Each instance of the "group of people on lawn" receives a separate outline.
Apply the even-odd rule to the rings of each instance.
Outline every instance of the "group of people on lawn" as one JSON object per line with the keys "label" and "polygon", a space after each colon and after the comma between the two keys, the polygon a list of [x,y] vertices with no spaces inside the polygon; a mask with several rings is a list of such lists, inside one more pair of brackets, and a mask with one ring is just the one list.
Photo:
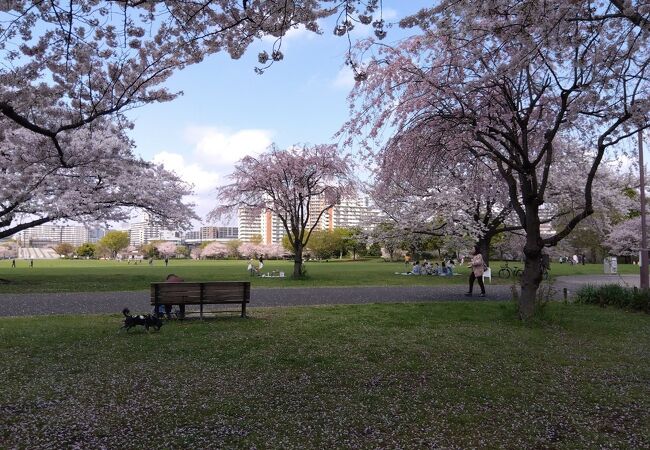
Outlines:
{"label": "group of people on lawn", "polygon": [[[421,265],[419,261],[414,262],[410,271],[405,274],[411,275],[429,275],[450,276],[454,275],[454,269],[455,265],[454,260],[443,261],[441,264],[437,263],[431,264],[425,259]],[[482,279],[484,272],[487,268],[479,248],[475,247],[468,268],[470,268],[469,286],[469,290],[465,295],[472,297],[474,282],[477,281],[481,290],[480,297],[485,297],[485,287]],[[405,258],[405,264],[408,268],[410,264],[410,258],[407,254]]]}
{"label": "group of people on lawn", "polygon": [[[455,265],[453,260],[443,261],[440,263],[436,262],[432,264],[425,259],[421,264],[420,261],[415,261],[408,274],[413,275],[429,275],[448,276],[452,276]],[[407,266],[409,264],[407,260],[406,262]]]}

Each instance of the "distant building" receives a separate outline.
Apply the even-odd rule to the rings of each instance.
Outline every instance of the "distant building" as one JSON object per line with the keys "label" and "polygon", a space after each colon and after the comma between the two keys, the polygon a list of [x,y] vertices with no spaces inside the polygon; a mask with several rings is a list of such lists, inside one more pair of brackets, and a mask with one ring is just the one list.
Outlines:
{"label": "distant building", "polygon": [[202,241],[223,240],[225,241],[230,240],[238,239],[238,227],[227,227],[207,226],[200,228],[200,237]]}
{"label": "distant building", "polygon": [[238,238],[244,242],[251,242],[255,236],[262,236],[262,231],[261,227],[262,221],[262,217],[260,213],[255,213],[249,209],[239,208],[238,211]]}
{"label": "distant building", "polygon": [[365,228],[369,227],[376,219],[381,214],[372,204],[369,197],[344,199],[338,204],[328,211],[328,228],[331,230],[335,228],[355,228],[353,227]]}
{"label": "distant building", "polygon": [[155,223],[150,215],[146,213],[141,218],[141,220],[130,224],[129,229],[130,245],[137,247],[155,241],[167,241],[181,243],[181,232],[166,229]]}
{"label": "distant building", "polygon": [[95,227],[90,227],[82,225],[54,225],[48,224],[34,227],[21,231],[14,236],[21,247],[49,247],[63,243],[67,243],[76,246],[89,242],[93,243],[98,241],[106,233],[106,229]]}
{"label": "distant building", "polygon": [[189,231],[182,234],[182,242],[186,244],[199,244],[208,241],[218,241],[225,242],[238,239],[238,227],[212,226],[205,226],[197,230]]}
{"label": "distant building", "polygon": [[189,241],[194,242],[200,242],[201,240],[201,232],[197,230],[193,231],[189,231],[184,233],[183,237],[183,241],[185,242]]}
{"label": "distant building", "polygon": [[[321,217],[317,217],[324,207],[323,200],[318,198],[312,199],[310,206],[310,227],[316,224],[316,229],[325,230],[332,230],[336,228],[369,227],[374,219],[379,215],[379,211],[373,207],[368,197],[362,198],[350,198],[344,199],[338,204],[324,212]],[[250,209],[240,208],[238,212],[239,239],[245,242],[250,242],[254,236],[261,236],[263,244],[280,243],[286,232],[279,217],[268,210],[258,213],[253,213]]]}

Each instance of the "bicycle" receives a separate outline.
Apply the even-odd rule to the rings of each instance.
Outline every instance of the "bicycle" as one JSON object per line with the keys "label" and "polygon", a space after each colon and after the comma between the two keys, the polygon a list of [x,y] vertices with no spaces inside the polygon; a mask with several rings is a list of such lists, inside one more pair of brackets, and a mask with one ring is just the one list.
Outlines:
{"label": "bicycle", "polygon": [[[509,267],[507,261],[503,267],[502,265],[497,275],[501,278],[508,278],[511,276],[521,278],[523,274],[523,269],[516,266],[512,267]],[[542,266],[542,276],[545,281],[549,278],[549,268]]]}
{"label": "bicycle", "polygon": [[508,262],[505,262],[505,265],[501,267],[497,275],[501,278],[510,278],[510,276],[519,277],[523,272],[523,270],[518,267],[512,267],[512,268],[508,266]]}

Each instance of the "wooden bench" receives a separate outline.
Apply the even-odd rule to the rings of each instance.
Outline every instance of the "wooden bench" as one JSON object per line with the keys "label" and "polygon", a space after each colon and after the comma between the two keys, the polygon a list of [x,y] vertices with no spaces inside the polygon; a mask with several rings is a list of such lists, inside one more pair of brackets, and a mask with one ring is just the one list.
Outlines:
{"label": "wooden bench", "polygon": [[157,312],[160,305],[179,305],[181,312],[181,317],[185,317],[185,305],[199,305],[199,314],[203,319],[204,305],[219,304],[241,304],[241,317],[246,317],[246,305],[250,300],[250,282],[235,282],[217,281],[215,282],[167,282],[151,283],[151,303]]}

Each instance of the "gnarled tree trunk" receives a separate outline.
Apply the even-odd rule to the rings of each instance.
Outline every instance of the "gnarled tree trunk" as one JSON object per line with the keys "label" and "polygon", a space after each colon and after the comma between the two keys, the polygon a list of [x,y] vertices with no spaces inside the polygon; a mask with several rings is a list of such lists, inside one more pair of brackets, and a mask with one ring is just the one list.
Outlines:
{"label": "gnarled tree trunk", "polygon": [[303,258],[303,246],[299,239],[293,243],[294,251],[294,259],[293,278],[298,278],[302,276]]}
{"label": "gnarled tree trunk", "polygon": [[542,280],[542,252],[544,245],[541,235],[540,230],[539,210],[537,204],[526,204],[526,233],[527,237],[524,249],[525,260],[524,265],[524,271],[521,280],[521,294],[519,297],[519,317],[523,320],[527,320],[533,317],[535,310],[537,291]]}

